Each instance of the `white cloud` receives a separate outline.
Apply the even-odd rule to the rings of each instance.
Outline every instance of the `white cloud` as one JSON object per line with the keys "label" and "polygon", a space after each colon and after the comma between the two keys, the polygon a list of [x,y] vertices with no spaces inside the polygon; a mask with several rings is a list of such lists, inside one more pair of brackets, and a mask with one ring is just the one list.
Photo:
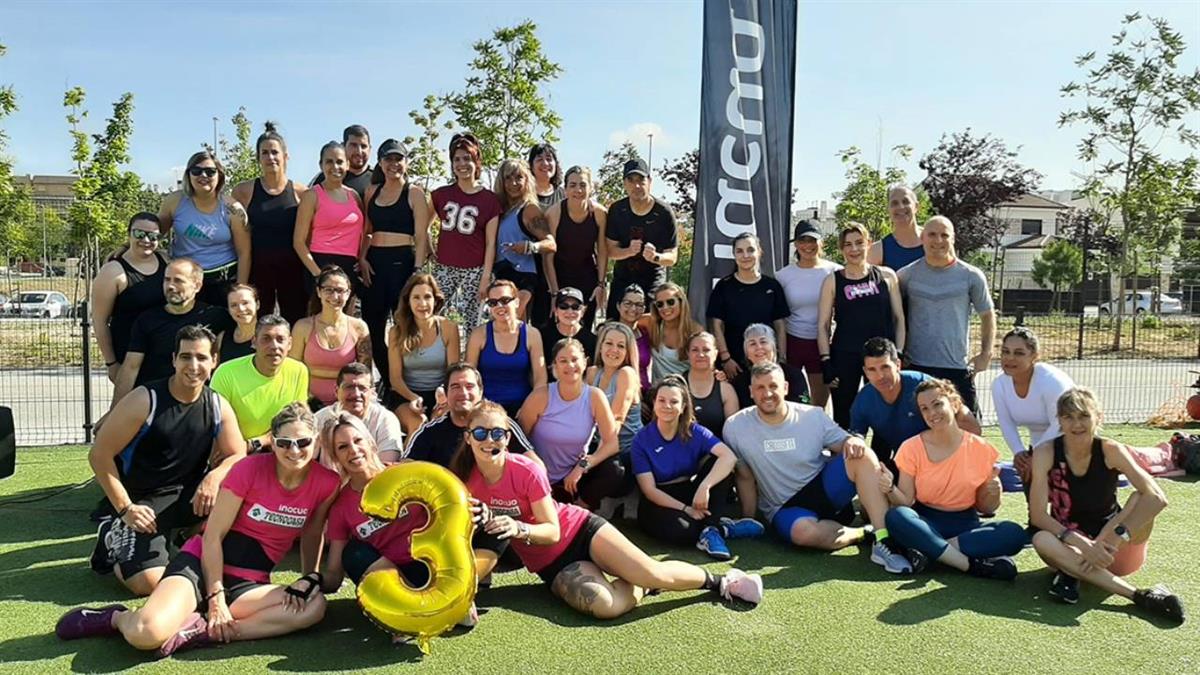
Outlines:
{"label": "white cloud", "polygon": [[660,124],[650,122],[638,122],[624,129],[614,131],[609,134],[609,149],[619,148],[624,142],[629,142],[638,147],[642,153],[646,153],[649,146],[649,135],[653,134],[654,145],[660,150],[654,154],[661,157],[666,155],[662,153],[675,145],[675,139],[664,131]]}
{"label": "white cloud", "polygon": [[181,183],[187,165],[177,165],[169,168],[159,179],[158,186],[159,190],[164,192],[176,190]]}

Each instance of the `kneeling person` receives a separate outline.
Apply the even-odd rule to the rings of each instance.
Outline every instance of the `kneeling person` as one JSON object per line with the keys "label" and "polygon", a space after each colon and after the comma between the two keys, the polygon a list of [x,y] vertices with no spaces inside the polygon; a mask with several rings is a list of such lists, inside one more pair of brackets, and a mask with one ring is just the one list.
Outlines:
{"label": "kneeling person", "polygon": [[[820,408],[786,401],[787,385],[779,365],[767,362],[751,369],[751,395],[756,406],[742,410],[727,421],[723,435],[739,459],[737,470],[748,480],[738,480],[739,491],[751,493],[740,496],[752,504],[755,499],[779,535],[796,545],[834,551],[864,541],[868,531],[850,526],[856,516],[850,502],[857,493],[874,531],[871,559],[891,573],[911,572],[911,564],[893,547],[885,529],[886,499],[879,487],[879,461],[862,439],[841,429]],[[832,459],[825,457],[826,447],[832,452]]]}
{"label": "kneeling person", "polygon": [[210,513],[222,480],[244,452],[233,410],[228,402],[204,384],[215,366],[215,335],[203,326],[185,326],[176,333],[173,360],[175,375],[137,387],[119,401],[100,430],[88,457],[97,480],[117,515],[101,524],[91,560],[92,569],[105,575],[113,570],[124,585],[137,596],[149,595],[160,581],[168,562],[168,538],[174,530],[193,527]]}

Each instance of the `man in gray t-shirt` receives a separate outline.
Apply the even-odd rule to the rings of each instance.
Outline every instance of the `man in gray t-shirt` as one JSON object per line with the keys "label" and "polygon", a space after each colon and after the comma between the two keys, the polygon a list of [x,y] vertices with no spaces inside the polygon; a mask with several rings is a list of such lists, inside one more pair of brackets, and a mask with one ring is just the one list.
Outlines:
{"label": "man in gray t-shirt", "polygon": [[[977,268],[957,258],[954,247],[954,227],[950,220],[936,215],[926,223],[921,234],[925,256],[898,271],[902,292],[906,300],[906,330],[905,367],[952,381],[962,397],[966,408],[978,414],[973,374],[986,370],[990,364],[995,336],[995,319],[992,302],[983,273]],[[981,351],[968,361],[970,315],[972,310],[981,317]]]}
{"label": "man in gray t-shirt", "polygon": [[[911,572],[912,566],[890,543],[883,522],[889,505],[881,487],[881,467],[876,457],[859,436],[852,436],[835,424],[822,409],[786,401],[787,382],[779,365],[767,362],[751,369],[751,397],[756,405],[740,411],[727,420],[722,435],[738,457],[738,486],[744,499],[755,500],[779,535],[799,546],[835,550],[863,541],[867,534],[864,528],[848,527],[855,515],[850,501],[857,494],[879,539],[873,544],[871,559],[891,573]],[[833,456],[824,455],[826,448]]]}

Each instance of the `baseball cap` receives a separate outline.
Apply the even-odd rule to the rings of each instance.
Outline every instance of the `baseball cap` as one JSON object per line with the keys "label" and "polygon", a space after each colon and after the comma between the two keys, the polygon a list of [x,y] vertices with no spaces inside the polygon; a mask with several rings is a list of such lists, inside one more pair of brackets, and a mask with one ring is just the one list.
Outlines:
{"label": "baseball cap", "polygon": [[399,154],[405,157],[409,156],[408,150],[402,142],[395,139],[389,138],[382,143],[378,149],[377,154],[378,161],[390,154]]}
{"label": "baseball cap", "polygon": [[809,237],[813,239],[820,240],[822,236],[819,228],[815,222],[811,220],[801,220],[795,225],[792,241],[795,241],[803,237]]}
{"label": "baseball cap", "polygon": [[560,289],[559,289],[555,296],[556,302],[568,299],[574,299],[581,303],[585,301],[582,293],[580,290],[573,287],[565,287]]}
{"label": "baseball cap", "polygon": [[627,178],[634,174],[640,174],[649,177],[649,170],[645,161],[640,158],[636,158],[626,161],[623,168],[623,178]]}

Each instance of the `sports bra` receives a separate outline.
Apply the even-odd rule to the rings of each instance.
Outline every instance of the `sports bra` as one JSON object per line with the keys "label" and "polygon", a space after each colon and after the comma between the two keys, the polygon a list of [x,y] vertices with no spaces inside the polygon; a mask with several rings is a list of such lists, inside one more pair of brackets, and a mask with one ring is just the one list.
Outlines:
{"label": "sports bra", "polygon": [[415,232],[415,225],[414,216],[409,199],[410,184],[404,183],[400,195],[395,203],[386,206],[378,204],[378,199],[382,191],[383,185],[377,187],[368,206],[368,212],[374,232],[391,232],[413,236]]}

